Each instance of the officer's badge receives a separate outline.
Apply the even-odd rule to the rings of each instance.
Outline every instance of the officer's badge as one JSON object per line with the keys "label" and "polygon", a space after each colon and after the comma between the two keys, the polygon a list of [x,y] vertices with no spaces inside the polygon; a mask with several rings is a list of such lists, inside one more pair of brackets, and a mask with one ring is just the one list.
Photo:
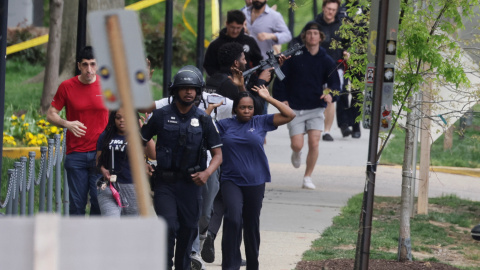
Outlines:
{"label": "officer's badge", "polygon": [[192,118],[191,121],[191,126],[196,127],[200,126],[199,125],[199,120],[196,118]]}

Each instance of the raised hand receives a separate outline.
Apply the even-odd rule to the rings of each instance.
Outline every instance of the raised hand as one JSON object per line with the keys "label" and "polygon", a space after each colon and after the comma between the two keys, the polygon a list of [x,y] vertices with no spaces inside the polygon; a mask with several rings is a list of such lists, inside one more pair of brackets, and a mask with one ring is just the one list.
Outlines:
{"label": "raised hand", "polygon": [[235,67],[231,67],[231,70],[232,76],[228,76],[229,79],[238,87],[243,87],[244,85],[244,83],[243,72],[236,68]]}
{"label": "raised hand", "polygon": [[254,86],[253,85],[252,90],[258,93],[260,97],[261,97],[266,100],[270,97],[270,94],[268,90],[265,86],[266,85],[262,85],[260,86]]}

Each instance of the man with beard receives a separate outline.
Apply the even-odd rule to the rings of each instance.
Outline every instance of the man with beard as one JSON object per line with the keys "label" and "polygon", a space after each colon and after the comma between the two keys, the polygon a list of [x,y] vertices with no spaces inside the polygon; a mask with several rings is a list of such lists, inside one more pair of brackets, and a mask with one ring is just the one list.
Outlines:
{"label": "man with beard", "polygon": [[[253,78],[249,81],[249,85],[245,86],[243,81],[243,77],[239,76],[234,76],[233,72],[241,72],[245,71],[247,62],[246,62],[244,50],[241,44],[234,42],[231,42],[224,44],[218,49],[217,54],[218,62],[220,66],[219,72],[208,78],[206,84],[205,91],[208,93],[216,93],[233,100],[237,98],[239,92],[248,90],[255,85],[259,86],[268,84],[271,78],[271,69],[267,69],[261,72],[257,78],[256,74],[251,75]],[[263,111],[263,101],[256,92],[250,91],[254,97],[255,107],[255,111],[259,113]]]}
{"label": "man with beard", "polygon": [[[172,260],[175,254],[175,269],[179,270],[190,269],[192,244],[198,233],[198,224],[200,216],[202,199],[201,188],[218,168],[222,161],[221,141],[217,130],[211,118],[193,104],[196,98],[201,93],[204,82],[201,72],[195,66],[185,66],[177,72],[170,87],[170,93],[173,97],[172,103],[154,111],[151,117],[141,130],[142,139],[147,143],[153,136],[157,135],[156,152],[157,163],[154,182],[154,205],[157,215],[165,218],[168,226],[168,269],[172,269],[174,264]],[[205,148],[210,151],[212,158],[207,167]]]}
{"label": "man with beard", "polygon": [[280,13],[272,9],[266,4],[268,0],[253,0],[251,6],[243,10],[246,17],[247,27],[251,36],[255,39],[261,51],[263,59],[268,58],[266,52],[273,49],[273,45],[288,43],[292,38],[292,36]]}
{"label": "man with beard", "polygon": [[203,66],[209,76],[212,76],[220,71],[220,65],[218,61],[217,53],[221,46],[230,42],[236,42],[242,45],[247,65],[247,69],[258,65],[262,58],[261,52],[255,40],[244,33],[244,29],[245,15],[239,10],[232,10],[227,13],[226,27],[221,30],[218,38],[211,42],[206,52]]}

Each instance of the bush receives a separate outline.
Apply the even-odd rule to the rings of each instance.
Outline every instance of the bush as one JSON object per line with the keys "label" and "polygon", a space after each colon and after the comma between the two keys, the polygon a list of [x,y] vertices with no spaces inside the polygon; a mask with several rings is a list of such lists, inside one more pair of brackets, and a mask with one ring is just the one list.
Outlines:
{"label": "bush", "polygon": [[[164,53],[164,23],[162,22],[155,25],[142,24],[142,31],[144,36],[144,40],[146,55],[151,62],[152,67],[163,69]],[[173,36],[172,45],[173,49],[172,62],[172,66],[182,66],[192,59],[195,59],[195,44],[191,44],[187,41],[181,39],[180,33],[185,30],[183,25],[179,24],[173,28]]]}
{"label": "bush", "polygon": [[[28,27],[22,27],[8,28],[7,35],[7,46],[13,45],[44,35],[48,33],[48,29],[30,26]],[[11,59],[17,61],[27,62],[31,64],[36,64],[45,65],[46,61],[46,43],[45,45],[37,46],[11,54],[8,57],[9,61]]]}

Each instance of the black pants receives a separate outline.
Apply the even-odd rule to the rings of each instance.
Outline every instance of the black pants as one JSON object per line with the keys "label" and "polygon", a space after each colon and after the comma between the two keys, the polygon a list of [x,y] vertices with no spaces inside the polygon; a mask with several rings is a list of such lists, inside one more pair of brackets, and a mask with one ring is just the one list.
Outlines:
{"label": "black pants", "polygon": [[340,95],[337,101],[336,107],[337,123],[339,128],[352,126],[354,131],[359,131],[359,123],[355,123],[355,119],[360,115],[360,107],[356,106],[357,103],[359,103],[358,97],[361,93],[357,91],[350,92],[352,97],[351,102],[349,102],[349,98],[350,94],[348,91],[343,91]]}
{"label": "black pants", "polygon": [[198,233],[198,223],[200,215],[200,206],[202,205],[201,188],[195,185],[192,181],[184,180],[179,180],[174,183],[170,183],[156,182],[154,193],[154,202],[155,210],[158,216],[162,216],[166,221],[168,225],[168,269],[172,269],[173,263],[172,259],[175,255],[175,270],[181,270],[190,269],[190,262],[191,264],[190,254],[192,250],[192,244]]}
{"label": "black pants", "polygon": [[265,184],[254,186],[238,186],[230,181],[223,181],[221,184],[221,191],[223,198],[223,202],[225,206],[225,211],[223,228],[222,251],[222,269],[227,270],[239,270],[241,263],[241,254],[240,249],[243,225],[243,230],[245,250],[247,265],[246,270],[259,270],[259,264],[258,260],[260,243],[260,216],[265,190]]}

